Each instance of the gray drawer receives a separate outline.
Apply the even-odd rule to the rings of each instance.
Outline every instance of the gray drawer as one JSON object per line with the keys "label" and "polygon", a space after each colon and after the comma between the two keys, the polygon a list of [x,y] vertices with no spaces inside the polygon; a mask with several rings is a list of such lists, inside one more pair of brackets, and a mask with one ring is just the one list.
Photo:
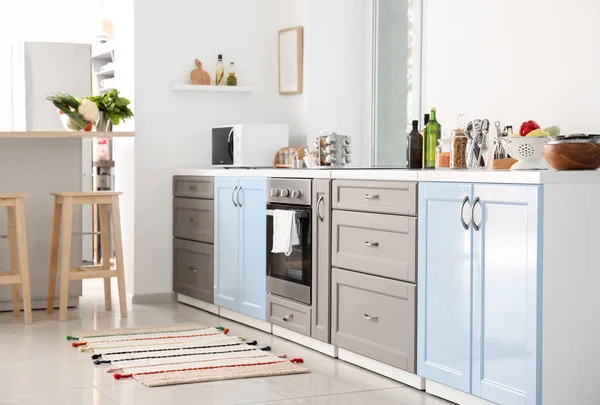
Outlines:
{"label": "gray drawer", "polygon": [[209,243],[214,243],[214,204],[213,200],[207,200],[180,198],[174,198],[173,203],[173,233],[175,237]]}
{"label": "gray drawer", "polygon": [[311,307],[307,306],[272,295],[267,295],[267,321],[271,323],[304,335],[310,336],[311,332]]}
{"label": "gray drawer", "polygon": [[207,199],[213,199],[214,197],[213,177],[180,176],[174,176],[173,181],[173,195],[176,197],[196,198]]}
{"label": "gray drawer", "polygon": [[332,283],[332,343],[340,347],[410,372],[416,373],[416,285],[333,268]]}
{"label": "gray drawer", "polygon": [[178,239],[174,239],[173,252],[173,288],[175,292],[210,303],[214,303],[214,246],[208,244],[189,241]]}
{"label": "gray drawer", "polygon": [[333,185],[333,208],[347,210],[369,212],[410,215],[417,215],[417,182],[377,181],[339,180],[334,180]]}
{"label": "gray drawer", "polygon": [[333,210],[332,237],[332,266],[405,281],[416,282],[417,232],[417,218],[411,217]]}

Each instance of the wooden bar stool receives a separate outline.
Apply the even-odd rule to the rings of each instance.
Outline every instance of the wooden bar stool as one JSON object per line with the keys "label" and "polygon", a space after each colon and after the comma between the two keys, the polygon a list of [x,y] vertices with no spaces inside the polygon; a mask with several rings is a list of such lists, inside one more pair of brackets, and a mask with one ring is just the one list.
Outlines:
{"label": "wooden bar stool", "polygon": [[[106,310],[112,310],[111,295],[111,278],[116,276],[118,285],[121,317],[127,317],[124,269],[119,199],[120,192],[99,192],[63,192],[51,193],[54,197],[54,209],[50,263],[50,275],[48,289],[47,313],[52,314],[54,310],[54,304],[56,281],[59,263],[59,245],[60,237],[62,233],[62,245],[60,251],[60,302],[59,319],[64,322],[67,318],[69,280],[77,280],[103,278]],[[70,261],[72,233],[73,205],[97,204],[100,216],[102,259],[102,265],[84,266],[71,268]],[[116,268],[111,270],[110,257],[110,215],[112,211],[113,239],[116,263]]]}
{"label": "wooden bar stool", "polygon": [[23,298],[24,318],[26,324],[30,324],[32,320],[31,303],[30,285],[28,261],[24,198],[28,195],[24,194],[0,194],[0,207],[7,207],[8,238],[10,245],[10,272],[0,272],[0,285],[12,284],[12,291],[13,313],[15,317],[19,317],[20,313],[20,307],[19,284],[21,285]]}

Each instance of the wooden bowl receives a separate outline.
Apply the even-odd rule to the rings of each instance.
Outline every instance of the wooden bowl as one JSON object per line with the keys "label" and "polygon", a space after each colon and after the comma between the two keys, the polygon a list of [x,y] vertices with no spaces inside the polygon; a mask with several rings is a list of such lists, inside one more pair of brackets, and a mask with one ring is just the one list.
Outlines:
{"label": "wooden bowl", "polygon": [[557,170],[595,170],[600,168],[600,143],[572,143],[552,144],[550,143],[543,146],[543,154],[546,161],[550,166]]}

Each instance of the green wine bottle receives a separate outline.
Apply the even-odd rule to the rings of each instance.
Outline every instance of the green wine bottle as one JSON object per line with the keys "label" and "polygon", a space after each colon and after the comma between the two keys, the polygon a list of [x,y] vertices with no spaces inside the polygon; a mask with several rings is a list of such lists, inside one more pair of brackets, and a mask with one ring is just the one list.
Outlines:
{"label": "green wine bottle", "polygon": [[438,142],[441,137],[441,125],[437,122],[436,117],[436,108],[431,108],[430,120],[425,129],[424,144],[424,148],[423,152],[424,156],[424,168],[435,168],[435,150],[437,146]]}
{"label": "green wine bottle", "polygon": [[237,79],[235,75],[235,67],[234,62],[231,62],[230,65],[229,75],[227,79],[227,86],[237,86]]}

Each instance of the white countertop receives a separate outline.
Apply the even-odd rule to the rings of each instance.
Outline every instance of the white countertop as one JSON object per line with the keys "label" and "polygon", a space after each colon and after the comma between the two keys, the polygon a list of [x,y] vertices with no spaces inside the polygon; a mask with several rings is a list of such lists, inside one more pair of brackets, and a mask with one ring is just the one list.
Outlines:
{"label": "white countertop", "polygon": [[190,176],[270,177],[281,178],[310,178],[333,179],[378,180],[445,182],[492,183],[517,184],[562,184],[585,183],[600,183],[600,171],[564,171],[546,170],[542,171],[478,170],[454,170],[448,169],[428,170],[382,169],[373,168],[369,169],[275,169],[271,168],[259,169],[238,169],[210,168],[208,169],[188,169],[176,171],[175,175]]}

